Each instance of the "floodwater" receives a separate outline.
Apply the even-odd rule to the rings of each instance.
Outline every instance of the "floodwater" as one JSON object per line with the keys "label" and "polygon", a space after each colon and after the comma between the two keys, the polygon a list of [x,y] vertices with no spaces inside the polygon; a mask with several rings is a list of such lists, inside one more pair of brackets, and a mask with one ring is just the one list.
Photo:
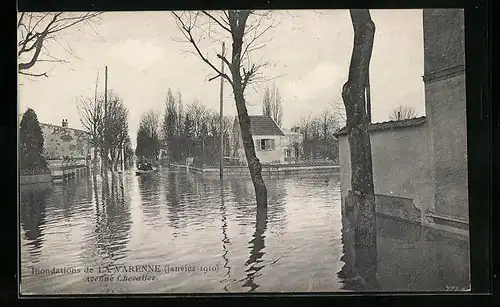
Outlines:
{"label": "floodwater", "polygon": [[[21,187],[20,208],[21,294],[46,294],[178,293],[265,292],[329,292],[367,290],[353,282],[353,262],[347,245],[352,244],[352,238],[342,225],[339,176],[334,174],[316,175],[300,175],[266,179],[269,202],[267,212],[257,211],[251,180],[243,178],[225,178],[222,184],[219,179],[163,168],[158,173],[136,176],[133,170],[103,178],[99,175],[82,176],[65,182]],[[453,238],[419,226],[378,217],[377,272],[381,291],[416,291],[465,290],[470,289],[468,241]]]}

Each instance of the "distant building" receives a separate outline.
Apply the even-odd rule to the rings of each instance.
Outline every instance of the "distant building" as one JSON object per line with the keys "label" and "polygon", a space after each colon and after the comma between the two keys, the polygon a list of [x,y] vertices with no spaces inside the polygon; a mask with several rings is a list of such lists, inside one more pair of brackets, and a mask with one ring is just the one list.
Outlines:
{"label": "distant building", "polygon": [[77,159],[88,159],[91,152],[89,134],[85,131],[68,127],[68,122],[63,118],[61,126],[50,124],[39,123],[44,137],[44,143],[43,156],[48,160],[58,160],[64,157],[69,157]]}
{"label": "distant building", "polygon": [[166,143],[167,142],[162,141],[160,145],[160,150],[158,159],[167,159],[168,157],[168,147]]}
{"label": "distant building", "polygon": [[[464,19],[463,10],[453,9],[424,9],[423,13],[425,76],[424,74],[426,116],[412,119],[371,124],[369,128],[371,139],[374,185],[377,201],[377,212],[463,234],[468,233],[468,199],[466,139],[465,59],[464,38]],[[350,188],[351,172],[349,146],[345,128],[338,131],[341,177],[342,203]]]}
{"label": "distant building", "polygon": [[284,136],[283,141],[284,157],[285,161],[293,161],[301,159],[303,155],[303,135],[300,133],[294,132],[287,129],[282,129]]}
{"label": "distant building", "polygon": [[[250,116],[251,131],[253,138],[256,154],[261,163],[285,163],[284,138],[285,136],[283,132],[274,120],[268,116],[260,115],[258,116]],[[233,132],[231,138],[231,149],[232,157],[237,159],[239,163],[245,165],[247,163],[242,141],[240,128],[238,119],[236,116],[233,126]]]}

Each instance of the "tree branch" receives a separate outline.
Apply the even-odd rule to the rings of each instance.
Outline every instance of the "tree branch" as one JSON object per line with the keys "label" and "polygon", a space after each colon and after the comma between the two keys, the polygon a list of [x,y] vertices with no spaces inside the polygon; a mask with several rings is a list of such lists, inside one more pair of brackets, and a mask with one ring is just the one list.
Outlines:
{"label": "tree branch", "polygon": [[232,86],[232,81],[227,74],[223,73],[210,62],[202,53],[194,39],[192,35],[191,31],[193,27],[192,24],[188,25],[183,21],[181,16],[179,16],[176,12],[172,12],[172,13],[177,20],[177,24],[179,28],[183,34],[187,39],[194,47],[199,57],[222,77],[225,78]]}
{"label": "tree branch", "polygon": [[20,74],[33,77],[48,77],[47,73],[35,74],[19,71],[19,75]]}
{"label": "tree branch", "polygon": [[[56,13],[44,13],[42,17],[41,15],[36,13],[21,13],[19,17],[18,24],[19,37],[18,44],[19,48],[18,53],[18,60],[21,55],[34,51],[29,61],[18,63],[18,69],[19,71],[31,69],[39,60],[39,57],[41,52],[44,47],[44,43],[47,39],[51,39],[54,34],[74,26],[79,23],[85,22],[103,13],[100,12],[92,12],[81,14],[74,16],[65,17],[64,13],[58,12]],[[45,20],[49,16],[53,16],[44,27],[41,26],[41,22]],[[25,22],[27,14],[29,14],[29,19],[27,23]],[[35,22],[32,28],[32,21]],[[41,29],[37,30],[40,24]]]}
{"label": "tree branch", "polygon": [[210,19],[214,21],[222,28],[230,33],[231,33],[231,31],[228,27],[224,25],[218,20],[213,16],[206,11],[202,10],[202,13],[209,17]]}

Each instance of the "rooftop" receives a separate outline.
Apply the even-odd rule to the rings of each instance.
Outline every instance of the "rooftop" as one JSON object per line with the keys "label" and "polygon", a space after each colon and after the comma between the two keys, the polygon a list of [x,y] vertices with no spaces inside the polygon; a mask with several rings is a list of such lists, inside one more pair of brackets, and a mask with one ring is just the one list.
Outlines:
{"label": "rooftop", "polygon": [[[410,127],[418,126],[426,122],[426,116],[414,118],[409,119],[397,120],[383,122],[375,123],[371,123],[368,129],[370,133],[371,132],[386,130],[396,129]],[[347,127],[343,127],[343,128],[339,130],[336,134],[338,136],[347,134]]]}
{"label": "rooftop", "polygon": [[76,131],[81,132],[88,134],[88,132],[81,129],[74,128],[68,127],[64,127],[59,125],[44,123],[39,123],[39,124],[42,129],[42,126],[52,127],[62,129],[68,129]]}
{"label": "rooftop", "polygon": [[250,118],[251,131],[252,135],[275,135],[284,136],[283,132],[272,118],[268,116],[260,115],[252,115],[254,116],[249,116]]}
{"label": "rooftop", "polygon": [[302,133],[295,132],[288,129],[281,129],[283,133],[283,134],[288,135],[295,135],[300,136],[301,134]]}

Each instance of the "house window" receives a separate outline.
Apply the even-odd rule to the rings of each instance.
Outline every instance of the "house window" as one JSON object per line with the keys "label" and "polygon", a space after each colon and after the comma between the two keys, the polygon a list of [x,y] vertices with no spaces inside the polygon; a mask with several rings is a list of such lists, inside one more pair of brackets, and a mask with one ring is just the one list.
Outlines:
{"label": "house window", "polygon": [[275,150],[275,144],[274,139],[261,139],[259,149],[263,151],[271,151]]}

